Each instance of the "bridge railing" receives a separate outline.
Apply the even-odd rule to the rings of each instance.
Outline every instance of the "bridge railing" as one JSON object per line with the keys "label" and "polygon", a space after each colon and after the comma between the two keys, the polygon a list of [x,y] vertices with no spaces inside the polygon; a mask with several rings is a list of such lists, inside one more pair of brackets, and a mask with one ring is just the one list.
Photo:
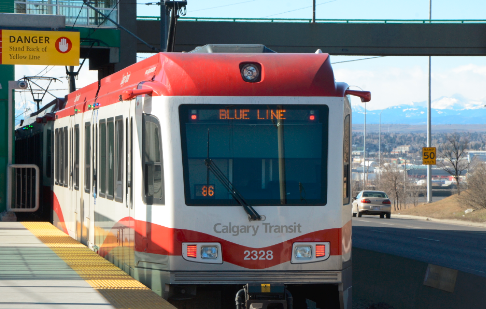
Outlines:
{"label": "bridge railing", "polygon": [[[387,24],[400,23],[427,24],[438,24],[451,23],[456,24],[479,23],[486,23],[486,20],[427,20],[429,19],[423,20],[412,19],[408,20],[378,19],[377,20],[371,19],[316,19],[316,23],[383,23]],[[180,17],[179,21],[198,22],[266,22],[273,23],[271,22],[286,23],[311,23],[313,19],[296,19],[274,18],[216,18],[194,17]],[[161,20],[159,16],[138,16],[137,20],[157,21]]]}
{"label": "bridge railing", "polygon": [[[15,13],[24,14],[53,15],[64,15],[66,18],[66,25],[70,26],[98,28],[98,27],[107,28],[116,28],[116,26],[110,21],[101,16],[93,10],[85,6],[83,0],[51,0],[47,1],[43,0],[15,0]],[[117,8],[117,3],[113,0],[107,0],[102,2],[98,2],[95,7],[113,20],[118,21],[118,16],[119,12]]]}
{"label": "bridge railing", "polygon": [[8,196],[7,201],[7,211],[18,212],[34,212],[38,210],[39,206],[39,189],[40,177],[41,177],[38,166],[34,164],[11,164],[8,166],[7,181],[8,186],[7,191]]}

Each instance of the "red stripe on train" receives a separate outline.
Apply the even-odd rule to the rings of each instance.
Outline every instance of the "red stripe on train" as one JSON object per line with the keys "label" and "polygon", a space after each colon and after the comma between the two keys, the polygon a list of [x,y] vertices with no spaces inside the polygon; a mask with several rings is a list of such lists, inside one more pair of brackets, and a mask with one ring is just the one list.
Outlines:
{"label": "red stripe on train", "polygon": [[56,214],[58,218],[58,222],[56,223],[55,224],[56,227],[61,230],[65,233],[69,235],[65,222],[60,204],[57,197],[55,193],[53,191],[53,210],[55,214]]}
{"label": "red stripe on train", "polygon": [[[291,261],[292,248],[293,242],[312,242],[325,241],[331,243],[330,255],[342,255],[343,247],[346,251],[346,245],[342,247],[342,242],[350,244],[350,235],[347,231],[343,236],[343,230],[348,231],[351,225],[351,221],[346,224],[343,228],[336,228],[316,231],[290,239],[280,243],[265,247],[251,247],[245,246],[208,234],[191,230],[170,228],[161,226],[153,223],[131,219],[133,222],[133,226],[135,234],[135,250],[139,252],[145,252],[154,254],[180,256],[182,255],[182,242],[218,242],[222,244],[223,257],[223,261],[249,269],[264,269]],[[244,260],[246,250],[253,251],[253,250],[262,251],[273,251],[273,259],[269,260]],[[122,218],[111,230],[110,235],[117,235],[119,228],[129,228],[129,222],[130,218]],[[112,245],[117,242],[107,239],[106,238],[100,249],[100,254],[104,256],[116,247]]]}

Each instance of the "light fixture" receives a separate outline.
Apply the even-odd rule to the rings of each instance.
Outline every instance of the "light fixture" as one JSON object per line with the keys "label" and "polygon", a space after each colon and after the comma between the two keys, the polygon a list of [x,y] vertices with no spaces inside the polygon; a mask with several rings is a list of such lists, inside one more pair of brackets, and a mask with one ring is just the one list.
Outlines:
{"label": "light fixture", "polygon": [[304,263],[308,263],[324,261],[328,259],[330,255],[330,242],[298,242],[293,244],[291,263],[293,264]]}
{"label": "light fixture", "polygon": [[204,259],[216,259],[218,256],[218,247],[216,246],[201,246],[201,258]]}
{"label": "light fixture", "polygon": [[325,245],[316,245],[316,258],[324,257],[326,254],[325,249]]}
{"label": "light fixture", "polygon": [[187,256],[191,258],[196,258],[197,256],[197,245],[187,245]]}
{"label": "light fixture", "polygon": [[248,64],[244,64],[241,68],[241,75],[244,81],[249,82],[259,82],[261,79],[261,69],[260,65],[253,63],[246,63]]}
{"label": "light fixture", "polygon": [[305,246],[295,246],[294,255],[295,253],[295,258],[301,260],[308,260],[312,258],[312,246],[308,245],[303,245]]}
{"label": "light fixture", "polygon": [[223,264],[222,252],[222,248],[220,243],[194,243],[182,243],[182,257],[187,261],[199,263],[219,264]]}

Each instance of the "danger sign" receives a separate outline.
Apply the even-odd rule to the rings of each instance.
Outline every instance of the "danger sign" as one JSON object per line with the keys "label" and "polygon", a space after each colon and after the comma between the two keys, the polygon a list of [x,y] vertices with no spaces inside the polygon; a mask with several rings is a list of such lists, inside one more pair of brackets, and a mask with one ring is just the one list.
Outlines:
{"label": "danger sign", "polygon": [[70,39],[66,37],[61,37],[57,39],[55,45],[57,51],[64,54],[65,53],[69,53],[72,48],[72,43]]}
{"label": "danger sign", "polygon": [[79,32],[43,31],[9,30],[0,30],[0,49],[1,55],[0,60],[0,64],[50,65],[75,66],[79,65],[80,45],[80,37]]}

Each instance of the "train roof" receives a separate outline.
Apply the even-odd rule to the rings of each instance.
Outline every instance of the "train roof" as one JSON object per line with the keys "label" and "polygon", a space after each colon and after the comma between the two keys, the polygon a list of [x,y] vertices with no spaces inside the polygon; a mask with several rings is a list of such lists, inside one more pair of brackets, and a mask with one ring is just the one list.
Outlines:
{"label": "train roof", "polygon": [[197,47],[193,50],[188,53],[277,53],[269,48],[262,44],[208,44],[206,45]]}
{"label": "train roof", "polygon": [[54,113],[64,107],[65,99],[63,98],[56,98],[50,102],[37,111],[31,113],[28,117],[24,117],[16,127],[15,125],[15,130],[37,123],[44,122],[45,117],[51,114],[53,118]]}
{"label": "train roof", "polygon": [[[68,95],[65,109],[56,113],[60,117],[72,115],[76,112],[83,112],[88,110],[88,105],[95,103],[100,103],[101,107],[115,103],[121,99],[121,94],[127,90],[151,88],[154,96],[331,96],[343,97],[347,86],[342,83],[335,83],[329,55],[324,53],[308,54],[274,53],[263,52],[257,53],[160,53],[141,61],[74,92]],[[247,63],[258,63],[261,67],[262,77],[260,82],[250,83],[243,80],[240,72],[241,66]]]}

